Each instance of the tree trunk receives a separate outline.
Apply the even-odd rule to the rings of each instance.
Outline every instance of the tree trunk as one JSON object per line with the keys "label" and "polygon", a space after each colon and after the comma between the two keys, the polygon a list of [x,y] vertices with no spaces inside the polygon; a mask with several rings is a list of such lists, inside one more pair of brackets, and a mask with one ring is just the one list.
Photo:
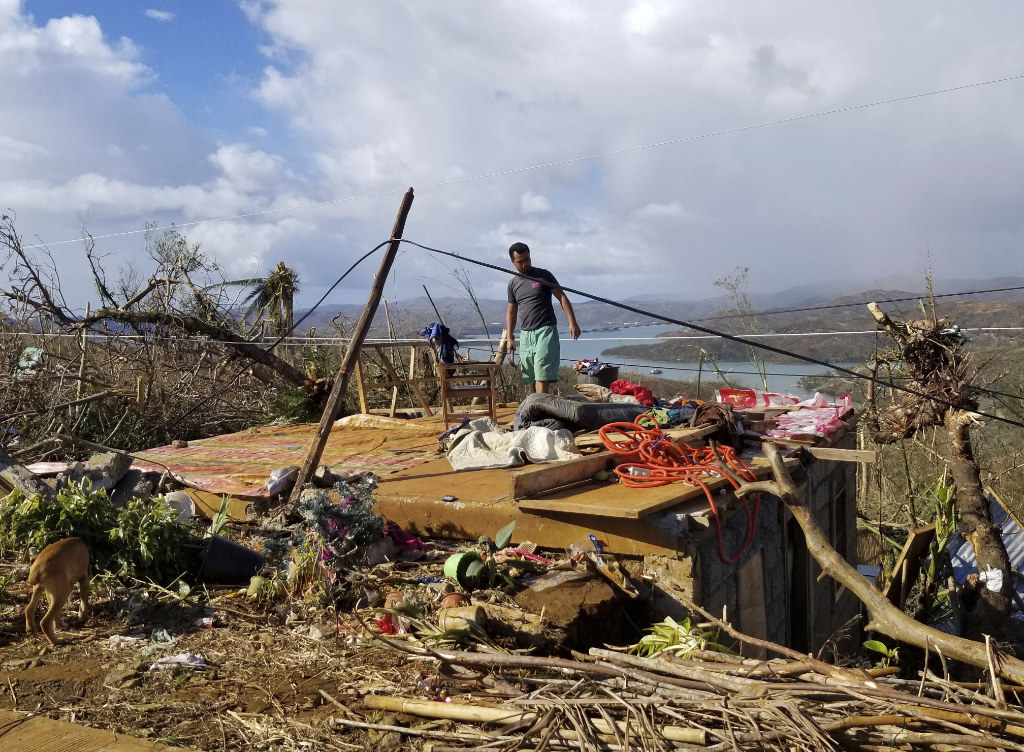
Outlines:
{"label": "tree trunk", "polygon": [[1001,536],[1001,529],[991,521],[990,507],[983,490],[970,436],[971,415],[965,411],[948,410],[945,421],[950,449],[950,469],[955,485],[957,503],[966,538],[973,546],[979,574],[998,570],[1001,575],[1001,584],[994,589],[992,579],[982,583],[977,575],[971,575],[965,592],[966,620],[963,633],[971,639],[980,640],[985,635],[997,636],[1010,611],[1012,586],[1012,574],[1008,554]]}
{"label": "tree trunk", "polygon": [[[775,480],[750,483],[741,482],[735,494],[739,497],[759,491],[767,492],[781,499],[797,521],[804,534],[808,550],[826,574],[851,591],[868,608],[873,620],[866,628],[925,650],[938,649],[945,657],[984,669],[992,669],[1001,676],[1018,683],[1024,682],[1024,662],[995,649],[991,650],[983,643],[951,635],[918,622],[891,604],[880,591],[834,550],[816,519],[804,505],[776,445],[766,442],[763,449],[773,468]],[[733,475],[728,467],[720,463],[719,465],[727,475]]]}
{"label": "tree trunk", "polygon": [[275,375],[299,387],[306,385],[307,377],[303,372],[259,345],[242,339],[229,330],[190,316],[176,315],[147,311],[133,312],[114,309],[102,309],[95,312],[91,318],[82,320],[78,325],[84,329],[92,324],[110,320],[133,325],[165,325],[174,326],[185,332],[207,336],[239,354],[251,360],[254,372],[261,373],[260,379],[272,384]]}

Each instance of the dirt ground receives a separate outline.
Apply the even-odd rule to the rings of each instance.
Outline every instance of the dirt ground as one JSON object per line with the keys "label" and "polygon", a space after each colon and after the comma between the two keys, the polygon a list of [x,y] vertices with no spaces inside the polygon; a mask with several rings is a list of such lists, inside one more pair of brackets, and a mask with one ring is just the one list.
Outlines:
{"label": "dirt ground", "polygon": [[[39,635],[26,635],[23,610],[29,599],[28,562],[0,560],[0,578],[8,578],[0,603],[0,708],[38,713],[53,718],[199,750],[278,750],[421,749],[422,740],[392,732],[337,724],[333,718],[378,725],[424,724],[423,720],[363,709],[361,698],[369,693],[435,699],[458,694],[501,695],[501,688],[482,684],[478,678],[456,679],[438,674],[438,663],[367,643],[372,639],[360,620],[372,628],[381,613],[369,608],[350,613],[287,599],[266,607],[247,601],[242,590],[220,590],[187,598],[152,587],[116,591],[95,580],[92,614],[84,626],[67,623],[77,608],[77,588],[65,610],[65,621],[59,633],[68,643],[50,649]],[[416,562],[382,565],[367,572],[353,572],[351,587],[371,601],[396,588],[420,603],[425,614],[434,611],[443,585],[439,576],[447,553],[435,552]],[[601,625],[600,632],[607,637],[612,616],[607,609],[581,613],[575,604],[608,602],[601,580],[584,579],[569,591],[572,602],[550,609],[563,623],[533,630],[544,651],[568,655],[567,637],[574,629],[570,622]],[[508,622],[523,608],[500,590],[474,593],[474,601],[509,615]],[[153,668],[159,659],[185,655],[196,656],[202,667]],[[508,648],[522,647],[507,629],[492,628],[495,643]],[[451,723],[434,720],[427,727],[444,732]]]}

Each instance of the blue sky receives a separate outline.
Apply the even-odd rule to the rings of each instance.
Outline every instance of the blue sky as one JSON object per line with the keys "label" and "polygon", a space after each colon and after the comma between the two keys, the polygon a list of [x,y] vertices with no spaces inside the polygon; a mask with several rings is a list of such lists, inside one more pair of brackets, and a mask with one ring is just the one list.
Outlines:
{"label": "blue sky", "polygon": [[[175,226],[217,260],[230,279],[264,272],[283,259],[303,278],[301,306],[316,300],[353,260],[388,236],[405,188],[417,189],[405,237],[491,263],[505,263],[510,242],[530,242],[536,264],[551,269],[569,286],[611,298],[653,293],[696,298],[717,294],[713,281],[749,267],[749,291],[764,292],[826,280],[868,288],[903,276],[923,281],[926,267],[939,279],[1024,274],[1019,260],[1024,218],[1020,205],[1024,150],[1024,5],[1006,0],[975,5],[919,0],[880,6],[851,1],[782,0],[768,5],[678,0],[499,0],[483,3],[466,0],[261,0],[190,2],[0,0],[0,208],[17,213],[16,226],[27,244],[45,243],[59,266],[67,297],[80,306],[91,296],[80,237],[84,225],[113,270],[130,264],[146,273],[144,225]],[[461,293],[447,260],[407,247],[384,291],[391,298]],[[363,302],[377,264],[373,259],[339,287],[328,302]],[[507,278],[491,270],[467,267],[476,295],[501,299]]]}
{"label": "blue sky", "polygon": [[191,121],[212,133],[227,132],[261,121],[265,114],[253,101],[249,93],[259,82],[265,59],[259,52],[260,46],[269,44],[269,37],[248,21],[237,3],[221,0],[174,2],[154,4],[132,0],[26,0],[22,8],[39,23],[68,16],[92,16],[98,21],[108,42],[115,45],[119,39],[129,39],[136,50],[137,60],[151,70],[152,80],[140,86],[139,91],[164,94],[172,99]]}

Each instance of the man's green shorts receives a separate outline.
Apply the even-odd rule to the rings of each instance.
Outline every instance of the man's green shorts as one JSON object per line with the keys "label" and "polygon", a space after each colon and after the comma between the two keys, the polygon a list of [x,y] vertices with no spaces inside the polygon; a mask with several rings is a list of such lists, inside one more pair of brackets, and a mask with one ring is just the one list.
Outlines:
{"label": "man's green shorts", "polygon": [[552,325],[532,330],[522,331],[520,337],[520,353],[522,380],[526,383],[532,383],[537,381],[554,382],[558,380],[559,371],[560,345],[557,327]]}

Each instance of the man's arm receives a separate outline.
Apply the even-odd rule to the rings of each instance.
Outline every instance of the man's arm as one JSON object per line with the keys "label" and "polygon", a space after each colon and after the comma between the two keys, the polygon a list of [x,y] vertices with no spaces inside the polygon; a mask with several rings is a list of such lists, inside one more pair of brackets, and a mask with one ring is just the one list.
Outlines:
{"label": "man's arm", "polygon": [[514,330],[517,318],[518,310],[518,304],[509,302],[506,315],[506,335],[505,339],[506,343],[506,349],[510,356],[514,351],[515,347]]}
{"label": "man's arm", "polygon": [[561,288],[556,288],[552,290],[553,295],[558,299],[565,314],[568,320],[570,333],[574,340],[578,339],[581,333],[580,328],[576,320],[571,302]]}

